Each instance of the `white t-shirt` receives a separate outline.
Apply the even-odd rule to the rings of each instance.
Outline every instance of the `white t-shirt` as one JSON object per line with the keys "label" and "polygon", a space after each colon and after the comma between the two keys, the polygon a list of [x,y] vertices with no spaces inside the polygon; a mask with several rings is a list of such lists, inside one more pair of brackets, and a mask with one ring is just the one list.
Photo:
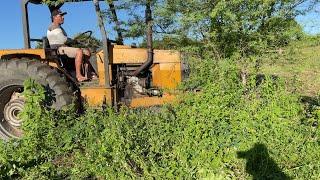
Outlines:
{"label": "white t-shirt", "polygon": [[49,43],[51,47],[57,47],[65,44],[68,38],[66,33],[62,27],[57,25],[51,24],[48,29],[47,32],[47,36]]}

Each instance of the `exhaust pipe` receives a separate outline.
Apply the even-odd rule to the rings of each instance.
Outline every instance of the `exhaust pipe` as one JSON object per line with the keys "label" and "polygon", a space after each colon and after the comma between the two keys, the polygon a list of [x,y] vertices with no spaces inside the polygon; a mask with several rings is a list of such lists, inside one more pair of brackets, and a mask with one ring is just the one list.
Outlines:
{"label": "exhaust pipe", "polygon": [[132,73],[129,75],[133,76],[136,76],[142,72],[143,71],[149,68],[153,63],[154,52],[153,51],[153,33],[152,28],[153,24],[152,19],[151,5],[151,1],[149,0],[146,3],[146,9],[145,13],[146,19],[147,29],[146,33],[147,37],[147,42],[148,56],[147,61],[143,64],[137,69]]}

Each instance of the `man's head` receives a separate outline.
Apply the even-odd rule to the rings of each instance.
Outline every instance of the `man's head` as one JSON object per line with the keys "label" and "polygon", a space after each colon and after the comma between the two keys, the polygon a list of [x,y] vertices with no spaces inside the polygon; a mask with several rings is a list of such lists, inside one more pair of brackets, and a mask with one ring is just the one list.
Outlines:
{"label": "man's head", "polygon": [[64,23],[64,15],[68,13],[64,12],[63,12],[59,9],[54,9],[53,11],[52,9],[51,16],[52,22],[56,23],[60,25]]}

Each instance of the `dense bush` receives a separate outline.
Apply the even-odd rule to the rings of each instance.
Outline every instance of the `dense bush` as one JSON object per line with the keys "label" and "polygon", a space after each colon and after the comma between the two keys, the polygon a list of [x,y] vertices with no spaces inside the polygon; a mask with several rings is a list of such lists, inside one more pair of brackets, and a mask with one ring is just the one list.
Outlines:
{"label": "dense bush", "polygon": [[29,81],[25,88],[25,95],[28,101],[22,116],[24,120],[24,138],[0,143],[0,178],[44,179],[51,178],[70,178],[74,179],[85,178],[119,179],[138,178],[185,179],[204,178],[208,179],[245,178],[250,176],[254,178],[284,179],[288,178],[309,179],[319,179],[320,166],[319,161],[319,129],[316,124],[319,119],[319,112],[316,107],[308,117],[298,96],[289,92],[281,79],[272,77],[263,77],[252,74],[248,77],[248,83],[244,85],[239,78],[239,70],[232,59],[214,61],[208,58],[200,61],[196,59],[191,61],[191,77],[183,86],[188,89],[199,89],[199,92],[186,92],[179,97],[179,103],[151,109],[131,109],[123,108],[117,114],[111,107],[103,111],[88,109],[86,114],[78,116],[71,109],[58,112],[42,108],[40,103],[43,98],[43,89]]}

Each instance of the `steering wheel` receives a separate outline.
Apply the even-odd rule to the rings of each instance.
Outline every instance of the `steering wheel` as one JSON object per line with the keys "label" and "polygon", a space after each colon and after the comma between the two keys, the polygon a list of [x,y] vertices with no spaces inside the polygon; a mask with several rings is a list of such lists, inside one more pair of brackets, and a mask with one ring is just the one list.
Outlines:
{"label": "steering wheel", "polygon": [[86,31],[82,33],[81,33],[74,38],[75,41],[77,38],[85,36],[87,40],[88,39],[91,38],[93,32],[91,30],[87,30],[89,31]]}
{"label": "steering wheel", "polygon": [[[93,33],[91,30],[87,30],[89,31],[86,31],[80,34],[73,38],[73,40],[77,43],[86,47],[88,47],[90,44],[90,40],[92,36],[92,32]],[[82,40],[80,41],[77,39],[82,38]]]}

